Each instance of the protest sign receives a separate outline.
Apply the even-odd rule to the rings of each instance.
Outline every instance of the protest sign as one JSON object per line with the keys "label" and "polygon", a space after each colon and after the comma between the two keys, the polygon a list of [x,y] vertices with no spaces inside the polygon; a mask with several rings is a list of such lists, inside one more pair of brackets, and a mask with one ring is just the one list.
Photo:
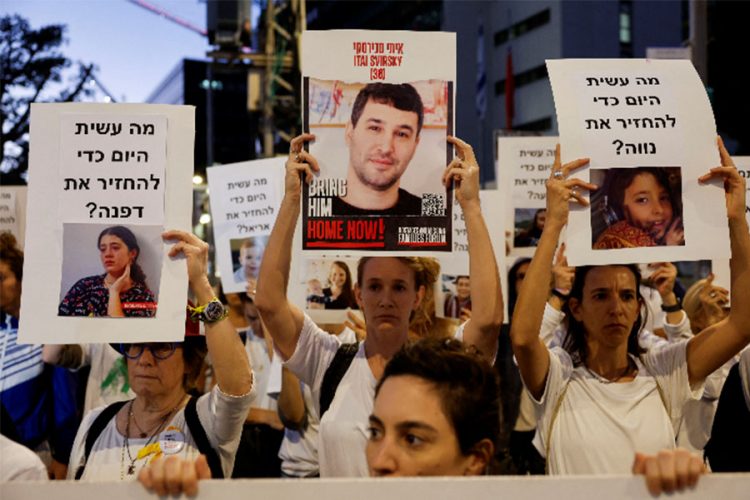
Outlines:
{"label": "protest sign", "polygon": [[450,33],[387,32],[343,30],[303,33],[302,54],[304,130],[317,138],[305,146],[317,160],[321,170],[314,181],[303,188],[301,238],[303,250],[323,252],[341,251],[353,254],[378,252],[403,253],[451,251],[451,191],[442,185],[442,174],[453,155],[445,136],[453,134],[453,104],[455,73],[455,35]]}
{"label": "protest sign", "polygon": [[[461,310],[467,304],[471,307],[467,295],[470,291],[471,281],[467,279],[470,273],[469,244],[466,226],[463,212],[460,205],[457,201],[453,208],[453,251],[451,255],[439,256],[441,265],[440,289],[436,296],[437,308],[437,316],[442,317],[461,318]],[[506,226],[504,218],[503,203],[503,195],[497,190],[481,190],[480,194],[481,206],[494,251],[498,272],[500,276],[502,290],[506,290],[505,275],[505,264],[506,260],[504,230]],[[482,267],[486,263],[475,263]],[[486,271],[491,273],[491,268],[487,267]],[[491,216],[491,223],[487,220]]]}
{"label": "protest sign", "polygon": [[19,248],[23,249],[25,229],[25,211],[27,190],[27,186],[0,186],[0,232],[9,232],[15,236]]}
{"label": "protest sign", "polygon": [[[162,242],[161,233],[166,229],[190,230],[192,175],[192,149],[194,130],[193,109],[187,106],[76,104],[32,104],[26,252],[19,338],[21,342],[71,343],[82,342],[117,342],[178,340],[184,336],[187,276],[183,259],[166,259],[169,243]],[[119,288],[118,300],[109,292]]]}
{"label": "protest sign", "polygon": [[207,168],[207,172],[217,267],[220,273],[223,291],[227,294],[255,290],[258,273],[267,241],[274,224],[283,192],[285,158],[271,158]]}
{"label": "protest sign", "polygon": [[576,208],[571,211],[566,239],[570,265],[671,261],[729,257],[729,242],[722,182],[717,181],[706,185],[698,184],[698,178],[720,162],[716,142],[716,131],[711,108],[703,85],[689,61],[657,60],[553,60],[547,62],[557,112],[563,163],[582,157],[590,157],[590,166],[570,175],[598,184],[599,188],[590,196],[591,208]]}
{"label": "protest sign", "polygon": [[498,188],[506,202],[505,208],[506,231],[510,232],[511,256],[532,256],[536,247],[546,218],[546,181],[550,174],[550,169],[554,161],[554,155],[558,137],[497,137],[497,170]]}

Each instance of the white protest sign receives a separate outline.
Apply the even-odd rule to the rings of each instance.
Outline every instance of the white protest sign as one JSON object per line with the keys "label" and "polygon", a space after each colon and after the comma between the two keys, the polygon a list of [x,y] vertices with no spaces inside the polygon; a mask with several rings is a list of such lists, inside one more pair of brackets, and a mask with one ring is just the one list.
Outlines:
{"label": "white protest sign", "polygon": [[108,116],[66,113],[61,116],[60,144],[61,164],[64,186],[59,200],[62,219],[67,222],[111,221],[133,220],[138,222],[162,224],[164,216],[164,174],[166,163],[166,145],[167,121],[165,116],[112,115]]}
{"label": "white protest sign", "polygon": [[277,214],[284,186],[285,158],[281,157],[210,167],[207,172],[217,265],[222,279],[222,288],[225,293],[245,292],[249,287],[254,290],[263,253]]}
{"label": "white protest sign", "polygon": [[550,169],[554,161],[554,155],[558,137],[497,137],[497,152],[498,156],[496,177],[498,181],[498,189],[506,200],[505,209],[506,230],[512,235],[511,256],[532,256],[543,228],[546,212],[546,181],[550,174]]}
{"label": "white protest sign", "polygon": [[17,194],[15,190],[8,189],[7,187],[0,187],[0,232],[11,232],[22,247],[23,241],[20,234],[20,215],[18,209]]}
{"label": "white protest sign", "polygon": [[[465,219],[460,204],[456,201],[453,207],[453,253],[449,256],[440,256],[441,269],[440,290],[436,298],[438,317],[460,317],[460,308],[454,306],[462,300],[465,302],[463,290],[459,290],[459,286],[471,284],[459,278],[470,274],[469,244]],[[505,226],[502,194],[495,190],[481,190],[480,196],[482,212],[494,251],[498,271],[501,281],[501,286],[505,296],[505,273],[500,270],[505,270],[505,241],[504,234]],[[491,267],[487,267],[487,272],[492,272]]]}
{"label": "white protest sign", "polygon": [[320,169],[313,182],[303,187],[302,218],[298,228],[301,246],[308,254],[343,253],[358,255],[387,252],[391,255],[422,255],[451,251],[451,189],[442,185],[442,174],[454,155],[445,138],[453,133],[454,112],[453,101],[456,76],[455,33],[439,33],[396,31],[333,30],[304,32],[302,40],[303,110],[303,129],[316,137],[305,148],[317,159]]}
{"label": "white protest sign", "polygon": [[729,242],[722,182],[701,185],[697,178],[719,163],[713,114],[704,88],[690,61],[654,60],[587,60],[551,60],[547,62],[558,118],[563,163],[582,157],[590,157],[590,166],[570,174],[601,186],[591,196],[591,208],[572,209],[567,232],[568,259],[571,265],[694,260],[729,257]]}
{"label": "white protest sign", "polygon": [[[171,242],[162,242],[161,233],[168,228],[190,231],[191,225],[194,108],[187,106],[90,104],[33,104],[31,115],[31,140],[24,287],[22,296],[19,341],[28,343],[131,342],[179,340],[183,338],[187,292],[187,275],[184,259],[169,259],[167,255]],[[119,287],[118,300],[111,300],[110,289]]]}

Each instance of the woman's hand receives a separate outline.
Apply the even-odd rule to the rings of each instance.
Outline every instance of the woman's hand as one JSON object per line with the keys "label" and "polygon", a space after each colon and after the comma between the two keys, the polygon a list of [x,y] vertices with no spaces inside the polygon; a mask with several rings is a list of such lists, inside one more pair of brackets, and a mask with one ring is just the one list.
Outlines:
{"label": "woman's hand", "polygon": [[726,197],[727,216],[729,220],[744,220],[746,207],[746,181],[739,173],[725,148],[722,139],[717,137],[717,142],[721,159],[721,167],[714,167],[710,171],[699,178],[699,182],[705,183],[712,179],[719,178],[723,178]]}
{"label": "woman's hand", "polygon": [[579,179],[567,179],[568,175],[573,171],[578,169],[589,163],[589,158],[581,158],[561,165],[559,143],[555,152],[555,159],[551,170],[551,174],[546,184],[546,192],[547,220],[545,225],[554,222],[560,227],[567,224],[569,211],[569,202],[573,200],[583,206],[588,206],[589,202],[577,189],[582,189],[591,191],[597,189],[597,186]]}
{"label": "woman's hand", "polygon": [[663,244],[669,246],[676,246],[684,244],[684,227],[681,220],[681,217],[676,217],[670,225],[668,229],[663,238]]}
{"label": "woman's hand", "polygon": [[356,337],[358,341],[363,341],[366,337],[366,325],[364,319],[359,316],[360,315],[350,309],[347,313],[347,319],[345,320],[344,325],[354,331]]}
{"label": "woman's hand", "polygon": [[209,245],[191,233],[177,230],[169,230],[162,233],[162,238],[166,240],[178,240],[169,251],[169,257],[174,258],[181,254],[185,257],[186,261],[189,282],[199,304],[204,304],[212,299],[214,294],[207,276],[208,257]]}
{"label": "woman's hand", "polygon": [[575,268],[568,265],[567,257],[565,255],[565,243],[562,243],[556,253],[552,269],[553,277],[553,287],[562,293],[567,295],[572,288],[575,276]]}
{"label": "woman's hand", "polygon": [[688,487],[693,488],[697,483],[700,475],[706,472],[705,466],[700,456],[681,448],[671,450],[662,450],[656,455],[648,455],[636,453],[632,469],[633,474],[645,476],[647,488],[652,495],[658,495],[662,493],[670,493],[674,491],[681,491]]}
{"label": "woman's hand", "polygon": [[304,173],[306,183],[310,183],[313,178],[313,172],[319,172],[319,167],[315,157],[303,149],[304,143],[315,139],[314,134],[302,134],[292,139],[290,146],[290,153],[286,163],[285,188],[285,195],[290,195],[299,198],[301,193],[302,183],[299,174]]}
{"label": "woman's hand", "polygon": [[712,272],[706,279],[706,282],[699,294],[699,299],[704,313],[707,326],[717,323],[726,317],[726,309],[729,303],[729,291],[725,288],[713,285],[714,275]]}
{"label": "woman's hand", "polygon": [[447,141],[455,146],[456,156],[447,167],[443,175],[443,184],[447,187],[451,180],[455,182],[455,192],[456,198],[463,209],[465,204],[474,202],[479,203],[479,168],[472,147],[463,141],[453,136],[448,136]]}
{"label": "woman's hand", "polygon": [[669,298],[673,299],[669,302],[671,303],[675,300],[672,296],[677,276],[677,268],[670,262],[648,264],[650,268],[655,268],[655,271],[649,276],[648,280],[659,293],[664,302]]}
{"label": "woman's hand", "polygon": [[160,496],[184,494],[190,496],[195,496],[198,492],[198,480],[211,479],[211,473],[205,455],[201,455],[193,462],[174,455],[167,458],[161,457],[153,461],[139,472],[138,480],[147,490]]}
{"label": "woman's hand", "polygon": [[130,277],[130,264],[128,264],[120,277],[116,279],[113,283],[108,286],[111,295],[114,294],[118,295],[123,292],[128,290],[132,285],[133,283]]}

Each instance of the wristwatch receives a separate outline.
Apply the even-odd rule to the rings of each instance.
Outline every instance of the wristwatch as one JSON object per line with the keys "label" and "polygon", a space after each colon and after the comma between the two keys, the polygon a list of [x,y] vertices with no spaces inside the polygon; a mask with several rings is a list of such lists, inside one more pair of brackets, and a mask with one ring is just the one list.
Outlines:
{"label": "wristwatch", "polygon": [[209,302],[204,305],[196,307],[187,306],[192,321],[201,321],[205,323],[213,323],[221,320],[227,317],[229,313],[227,309],[216,296],[209,301]]}

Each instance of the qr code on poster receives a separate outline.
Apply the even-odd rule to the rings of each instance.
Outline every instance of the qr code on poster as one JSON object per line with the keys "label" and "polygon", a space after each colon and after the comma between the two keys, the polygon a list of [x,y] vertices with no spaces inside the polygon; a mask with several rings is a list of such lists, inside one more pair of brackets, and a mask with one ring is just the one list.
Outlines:
{"label": "qr code on poster", "polygon": [[445,195],[434,193],[424,193],[422,199],[421,212],[423,216],[445,216]]}

